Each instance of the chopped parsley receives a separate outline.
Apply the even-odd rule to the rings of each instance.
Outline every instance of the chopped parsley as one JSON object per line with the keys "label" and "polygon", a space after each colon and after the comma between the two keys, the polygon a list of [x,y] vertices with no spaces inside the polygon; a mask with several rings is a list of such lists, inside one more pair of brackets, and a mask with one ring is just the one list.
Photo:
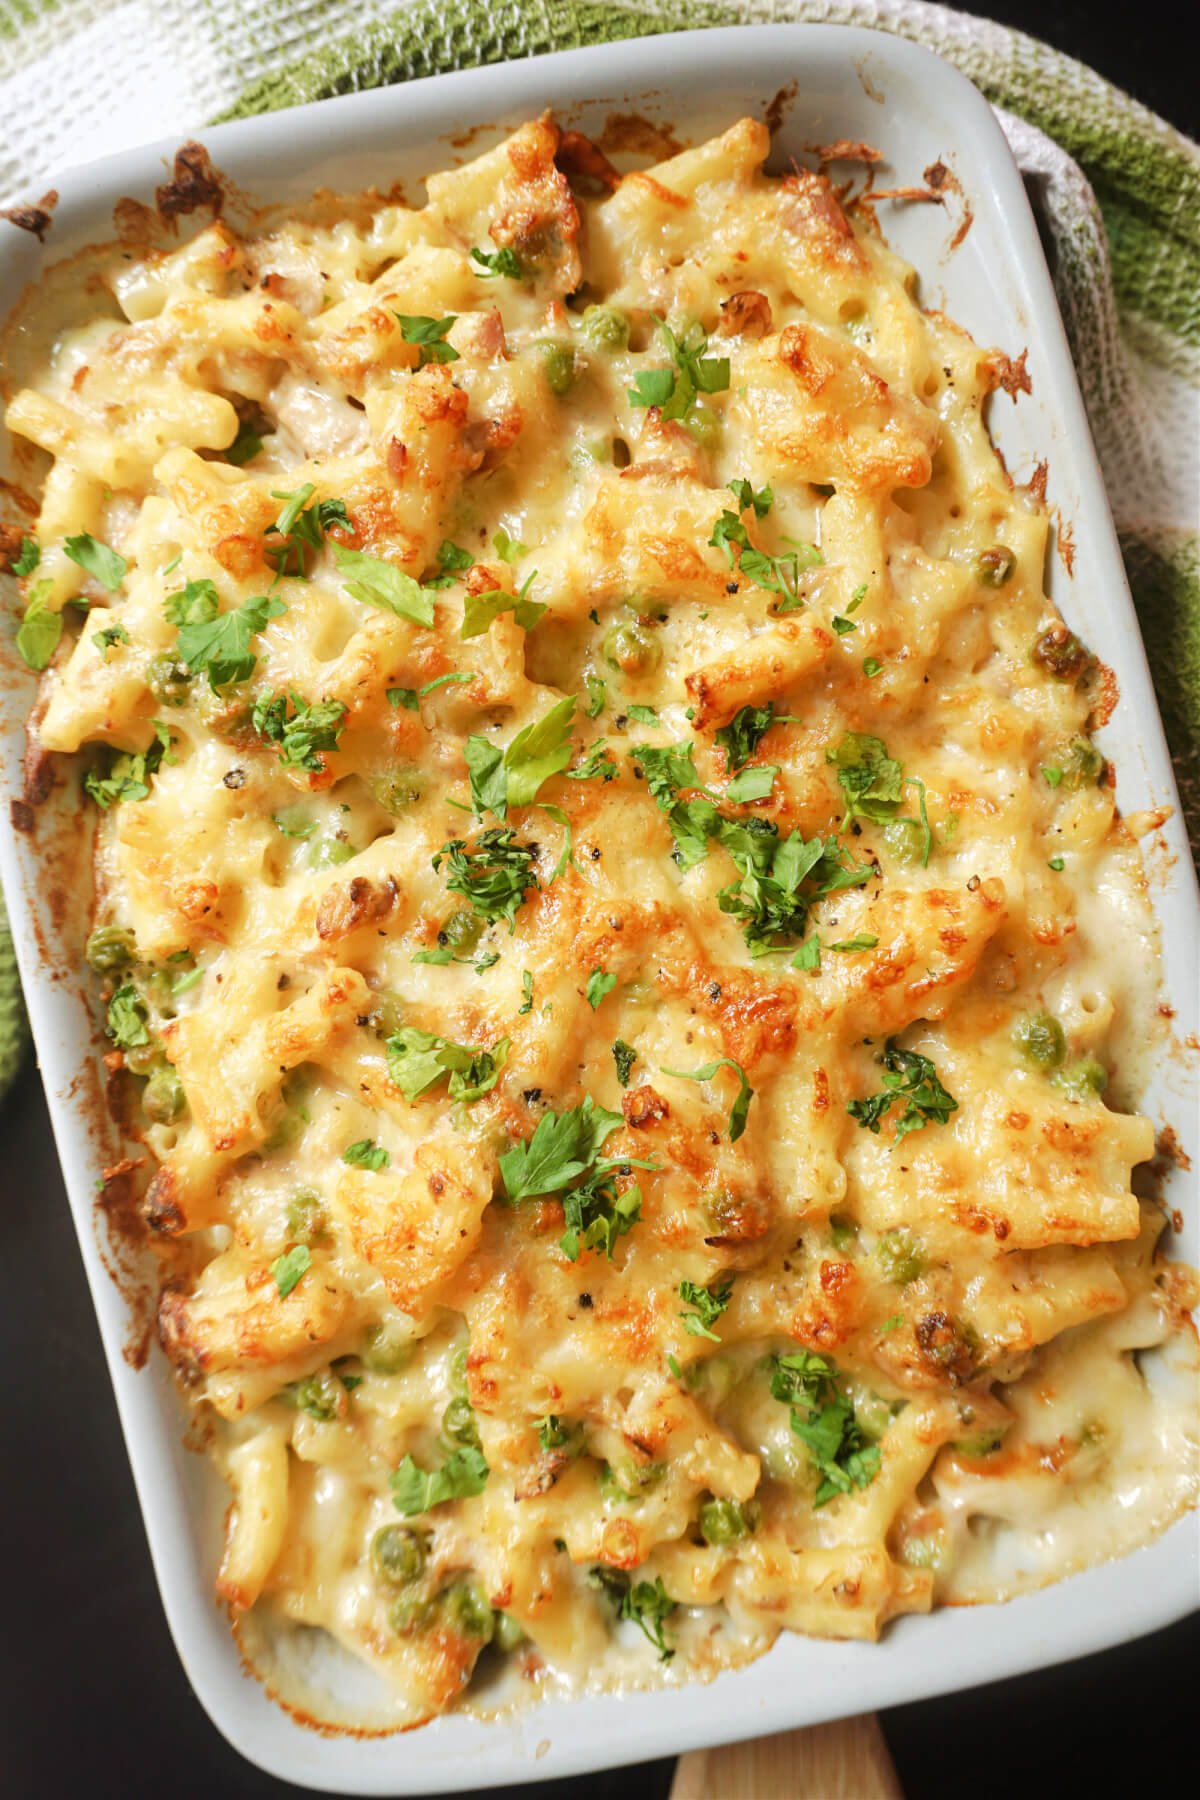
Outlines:
{"label": "chopped parsley", "polygon": [[422,315],[407,315],[396,313],[404,341],[418,348],[418,370],[430,363],[446,364],[459,359],[459,353],[445,340],[458,315],[447,315],[439,319]]}
{"label": "chopped parsley", "polygon": [[827,946],[831,951],[843,953],[853,953],[876,947],[879,941],[877,936],[869,934],[859,934],[849,939],[831,943]]}
{"label": "chopped parsley", "polygon": [[264,534],[266,543],[264,555],[278,576],[307,577],[310,558],[322,549],[327,529],[335,525],[349,532],[352,528],[344,502],[339,499],[313,500],[315,484],[307,483],[297,490],[271,490],[271,496],[285,503],[276,519]]}
{"label": "chopped parsley", "polygon": [[660,1576],[652,1583],[647,1581],[633,1582],[627,1572],[605,1566],[594,1566],[588,1577],[589,1585],[607,1594],[616,1611],[618,1620],[634,1622],[659,1653],[660,1661],[670,1661],[675,1652],[667,1640],[665,1622],[676,1609],[677,1603],[667,1594]]}
{"label": "chopped parsley", "polygon": [[474,246],[470,252],[470,260],[477,265],[476,273],[483,279],[502,277],[514,280],[526,279],[527,272],[511,247],[505,246],[495,251],[486,251]]}
{"label": "chopped parsley", "polygon": [[223,455],[227,461],[237,467],[243,466],[259,454],[263,447],[262,437],[252,428],[244,422],[239,422],[237,433],[232,443],[224,450]]}
{"label": "chopped parsley", "polygon": [[728,1307],[732,1294],[732,1278],[728,1278],[713,1291],[687,1280],[680,1281],[678,1292],[688,1310],[680,1314],[685,1330],[689,1335],[705,1338],[715,1342],[721,1342],[718,1334],[711,1329]]}
{"label": "chopped parsley", "polygon": [[864,674],[870,679],[880,674],[883,669],[883,664],[873,656],[868,656],[863,662],[862,666]]}
{"label": "chopped parsley", "polygon": [[63,620],[61,612],[52,609],[47,605],[46,597],[52,590],[52,582],[45,580],[37,583],[28,598],[22,621],[16,633],[16,643],[18,650],[28,667],[39,672],[47,667],[62,636]]}
{"label": "chopped parsley", "polygon": [[155,739],[144,751],[133,753],[118,753],[113,756],[106,775],[101,776],[90,770],[84,780],[85,791],[104,811],[117,802],[145,800],[149,793],[149,778],[164,761],[173,761],[170,751],[171,733],[161,721],[154,721]]}
{"label": "chopped parsley", "polygon": [[587,705],[584,709],[586,716],[592,719],[597,718],[606,705],[607,682],[603,679],[590,674],[584,677],[589,698]]}
{"label": "chopped parsley", "polygon": [[275,1259],[270,1268],[280,1297],[287,1298],[307,1271],[312,1267],[312,1254],[307,1245],[297,1244]]}
{"label": "chopped parsley", "polygon": [[63,549],[66,556],[110,592],[117,591],[127,572],[128,564],[125,558],[87,532],[65,538]]}
{"label": "chopped parsley", "polygon": [[390,1478],[393,1504],[404,1517],[418,1516],[447,1501],[476,1496],[484,1491],[490,1471],[482,1449],[468,1444],[455,1449],[438,1469],[429,1471],[423,1469],[407,1454]]}
{"label": "chopped parsley", "polygon": [[715,836],[737,866],[741,878],[718,892],[720,910],[744,921],[746,943],[753,957],[767,954],[805,932],[811,903],[816,899],[848,887],[862,885],[874,873],[872,866],[854,863],[836,837],[805,839],[799,830],[782,839],[773,823],[756,817],[734,821],[718,819]]}
{"label": "chopped parsley", "polygon": [[498,557],[511,566],[527,553],[528,546],[522,541],[513,537],[502,528],[497,530],[493,538],[493,546]]}
{"label": "chopped parsley", "polygon": [[517,624],[527,631],[534,628],[547,610],[547,606],[528,598],[529,592],[536,575],[535,570],[515,595],[500,589],[491,589],[479,594],[467,593],[464,597],[464,612],[460,635],[464,641],[484,634],[502,613],[511,611]]}
{"label": "chopped parsley", "polygon": [[741,1065],[731,1058],[723,1057],[690,1072],[663,1068],[662,1073],[677,1078],[700,1082],[711,1080],[721,1068],[726,1067],[734,1071],[739,1078],[739,1090],[730,1111],[729,1120],[729,1137],[731,1142],[736,1142],[744,1132],[751,1100],[754,1092]]}
{"label": "chopped parsley", "polygon": [[390,1156],[387,1150],[379,1146],[371,1139],[363,1139],[352,1144],[342,1153],[342,1160],[345,1164],[377,1172],[390,1165]]}
{"label": "chopped parsley", "polygon": [[803,971],[814,972],[820,969],[820,940],[814,935],[803,943],[791,959],[791,967]]}
{"label": "chopped parsley", "polygon": [[527,845],[519,844],[512,828],[488,830],[480,833],[472,846],[462,839],[449,840],[433,858],[435,871],[446,865],[446,883],[449,890],[462,895],[476,912],[489,922],[507,919],[511,933],[515,931],[515,917],[527,891],[540,885],[533,867],[534,851]]}
{"label": "chopped parsley", "polygon": [[252,676],[258,659],[250,647],[251,639],[265,628],[267,623],[287,611],[282,601],[267,595],[256,596],[240,607],[221,613],[218,592],[210,579],[188,580],[183,589],[167,597],[163,605],[168,620],[179,628],[175,653],[191,674],[206,673],[213,692],[232,683],[247,680]]}
{"label": "chopped parsley", "polygon": [[694,764],[694,744],[684,741],[664,746],[637,744],[629,749],[628,756],[641,771],[649,792],[662,811],[670,811],[680,790],[687,789],[706,791]]}
{"label": "chopped parsley", "polygon": [[1048,860],[1048,867],[1053,871],[1058,872],[1062,872],[1065,867],[1065,860],[1060,855]]}
{"label": "chopped parsley", "polygon": [[631,405],[636,408],[658,407],[664,420],[686,420],[699,394],[711,394],[728,389],[730,382],[730,361],[726,358],[707,357],[708,337],[698,322],[693,322],[680,338],[662,323],[659,330],[675,368],[655,368],[638,372],[627,394]]}
{"label": "chopped parsley", "polygon": [[791,1428],[808,1449],[811,1464],[821,1477],[812,1503],[815,1509],[823,1506],[836,1496],[867,1487],[880,1471],[882,1456],[878,1445],[869,1439],[857,1421],[851,1401],[837,1384],[837,1367],[831,1360],[810,1351],[772,1357],[770,1387],[773,1398],[791,1406]]}
{"label": "chopped parsley", "polygon": [[769,484],[756,491],[748,479],[740,478],[726,484],[728,489],[734,496],[741,511],[753,510],[757,518],[764,518],[770,510],[773,503],[773,491]]}
{"label": "chopped parsley", "polygon": [[617,1239],[629,1232],[640,1217],[641,1193],[636,1184],[619,1193],[613,1176],[634,1167],[653,1170],[660,1166],[641,1158],[603,1159],[598,1154],[608,1136],[623,1123],[622,1116],[597,1105],[588,1095],[581,1106],[561,1114],[544,1113],[530,1140],[516,1142],[500,1156],[499,1165],[506,1196],[511,1203],[561,1191],[566,1228],[559,1245],[570,1261],[576,1261],[583,1250],[600,1250],[611,1260]]}
{"label": "chopped parsley", "polygon": [[[724,549],[731,568],[735,567],[757,586],[780,596],[781,603],[776,609],[777,613],[793,610],[803,604],[799,591],[799,578],[802,571],[821,565],[824,559],[815,546],[802,542],[780,555],[772,555],[752,545],[746,525],[737,511],[724,510],[714,525],[708,541],[711,547]],[[735,546],[739,552],[735,566]]]}
{"label": "chopped parsley", "polygon": [[628,1087],[633,1066],[638,1059],[636,1050],[622,1039],[617,1039],[613,1044],[612,1049],[618,1082],[623,1089]]}
{"label": "chopped parsley", "polygon": [[422,585],[427,589],[439,589],[451,586],[460,574],[473,565],[474,559],[469,552],[448,539],[442,541],[438,551],[436,572],[432,575],[427,575]]}
{"label": "chopped parsley", "polygon": [[411,1027],[405,1027],[387,1040],[386,1050],[391,1079],[411,1104],[448,1077],[449,1099],[472,1104],[494,1088],[508,1056],[511,1041],[506,1037],[500,1039],[488,1050],[458,1045],[443,1037]]}
{"label": "chopped parsley", "polygon": [[565,769],[570,759],[570,734],[576,701],[573,695],[562,698],[540,719],[522,728],[503,751],[481,735],[467,737],[464,753],[469,773],[472,800],[478,813],[490,810],[503,821],[508,807],[532,804],[544,782]]}
{"label": "chopped parsley", "polygon": [[130,645],[131,640],[127,631],[121,624],[117,623],[93,634],[92,641],[97,648],[103,660],[107,660],[107,651],[118,644]]}
{"label": "chopped parsley", "polygon": [[293,691],[288,694],[266,694],[254,703],[251,716],[252,727],[262,739],[278,746],[281,765],[319,773],[325,768],[322,754],[337,750],[347,709],[343,702],[330,700],[309,704]]}
{"label": "chopped parsley", "polygon": [[590,973],[586,986],[586,998],[593,1011],[597,1010],[603,1000],[617,985],[617,976],[596,967]]}
{"label": "chopped parsley", "polygon": [[847,1109],[860,1125],[878,1134],[883,1120],[894,1104],[902,1100],[906,1103],[895,1132],[897,1141],[907,1134],[922,1129],[931,1122],[946,1123],[958,1103],[939,1080],[934,1063],[918,1053],[899,1048],[894,1038],[888,1038],[880,1061],[884,1069],[881,1092],[848,1103]]}
{"label": "chopped parsley", "polygon": [[528,969],[522,972],[522,1002],[518,1009],[518,1015],[524,1015],[530,1013],[533,1007],[534,993],[533,975]]}
{"label": "chopped parsley", "polygon": [[26,577],[37,569],[41,558],[41,549],[36,540],[28,536],[23,536],[19,552],[11,565],[13,574],[19,577]]}
{"label": "chopped parsley", "polygon": [[731,802],[743,804],[764,799],[770,796],[776,778],[780,772],[780,767],[771,765],[753,765],[742,768],[731,780],[726,790],[726,796]]}
{"label": "chopped parsley", "polygon": [[764,706],[747,705],[738,710],[728,725],[717,730],[714,736],[714,742],[725,750],[727,769],[732,773],[742,768],[754,753],[768,730],[773,724],[786,721],[776,717],[773,703],[768,701]]}
{"label": "chopped parsley", "polygon": [[635,723],[653,726],[661,726],[662,722],[656,710],[648,706],[635,704],[627,707],[627,717]]}
{"label": "chopped parsley", "polygon": [[432,591],[388,561],[337,545],[334,549],[334,563],[340,574],[347,577],[345,590],[354,599],[427,627],[434,624],[434,600]]}
{"label": "chopped parsley", "polygon": [[123,983],[114,993],[108,1004],[106,1015],[106,1029],[115,1046],[121,1049],[144,1047],[151,1042],[147,1025],[147,1011],[135,987],[130,983]]}
{"label": "chopped parsley", "polygon": [[934,844],[933,833],[928,820],[925,785],[918,777],[905,777],[902,763],[890,756],[883,741],[871,735],[851,732],[844,734],[838,744],[826,752],[826,761],[835,767],[846,802],[843,828],[859,817],[877,823],[888,823],[898,815],[906,786],[917,788],[923,841],[922,864],[926,867]]}

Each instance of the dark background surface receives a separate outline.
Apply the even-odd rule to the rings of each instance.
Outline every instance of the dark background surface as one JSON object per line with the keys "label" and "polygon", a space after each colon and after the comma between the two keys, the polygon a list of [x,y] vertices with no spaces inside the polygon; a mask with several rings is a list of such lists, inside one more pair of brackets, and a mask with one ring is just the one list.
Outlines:
{"label": "dark background surface", "polygon": [[[6,1372],[0,1486],[0,1537],[6,1549],[0,1645],[0,1786],[15,1800],[57,1800],[58,1796],[220,1795],[225,1800],[278,1800],[299,1792],[252,1769],[218,1737],[190,1691],[167,1633],[37,1076],[31,1064],[0,1111],[0,1364]],[[1200,1616],[1148,1638],[1065,1667],[890,1711],[882,1719],[908,1800],[1127,1791],[1160,1781],[1187,1740],[1178,1728],[1194,1718]],[[1090,0],[999,0],[974,10],[1031,32],[1081,59],[1194,136],[1200,117],[1194,68],[1196,0],[1154,0],[1132,9]],[[598,1776],[504,1791],[533,1800],[666,1800],[673,1764],[660,1762]]]}

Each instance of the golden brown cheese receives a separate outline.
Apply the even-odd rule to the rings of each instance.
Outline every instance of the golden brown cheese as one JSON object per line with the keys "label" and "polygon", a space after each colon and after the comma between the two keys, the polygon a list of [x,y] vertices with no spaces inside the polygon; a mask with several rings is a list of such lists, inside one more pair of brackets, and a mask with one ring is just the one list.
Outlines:
{"label": "golden brown cheese", "polygon": [[[280,219],[242,237],[218,222],[175,251],[106,263],[111,310],[61,337],[9,408],[8,425],[52,457],[25,596],[55,612],[80,595],[93,604],[45,675],[41,746],[93,756],[98,937],[115,1042],[143,1088],[144,1138],[157,1161],[144,1212],[176,1261],[160,1302],[160,1338],[205,1414],[235,1498],[218,1589],[237,1614],[321,1626],[395,1684],[396,1718],[419,1719],[457,1703],[489,1638],[537,1674],[583,1682],[712,1668],[764,1648],[781,1629],[871,1639],[898,1613],[1012,1593],[1143,1541],[1196,1499],[1189,1278],[1158,1256],[1159,1214],[1130,1187],[1154,1140],[1121,1073],[1153,998],[1157,950],[1139,861],[1088,733],[1100,679],[1043,594],[1046,511],[1011,484],[982,424],[994,362],[951,322],[916,305],[912,273],[818,175],[764,176],[767,130],[755,121],[623,179],[544,119],[467,165],[432,177],[420,212],[376,200]],[[210,676],[193,627],[250,607],[237,666]],[[119,553],[115,582],[77,558],[83,533]],[[552,1130],[566,1136],[538,1179],[517,1179]]]}

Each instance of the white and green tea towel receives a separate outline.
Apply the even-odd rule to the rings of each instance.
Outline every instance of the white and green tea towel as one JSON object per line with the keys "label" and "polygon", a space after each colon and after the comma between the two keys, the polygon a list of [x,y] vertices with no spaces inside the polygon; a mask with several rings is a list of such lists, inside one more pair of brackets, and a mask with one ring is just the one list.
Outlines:
{"label": "white and green tea towel", "polygon": [[[1194,842],[1200,843],[1200,148],[1083,65],[1016,31],[916,0],[0,0],[0,204],[35,199],[62,168],[155,138],[194,133],[210,123],[454,69],[622,39],[735,23],[823,22],[875,27],[921,41],[963,69],[996,107],[1054,245],[1054,276],[1119,532]],[[0,925],[0,1095],[18,1057],[10,941]]]}

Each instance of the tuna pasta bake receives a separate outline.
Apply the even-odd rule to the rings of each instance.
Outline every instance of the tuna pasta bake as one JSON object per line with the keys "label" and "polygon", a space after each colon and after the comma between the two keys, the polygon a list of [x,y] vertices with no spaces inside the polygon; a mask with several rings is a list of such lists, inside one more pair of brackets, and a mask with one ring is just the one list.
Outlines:
{"label": "tuna pasta bake", "polygon": [[1159,1005],[1159,953],[1140,855],[1094,735],[1113,705],[1114,681],[1047,600],[1044,483],[1016,486],[988,437],[986,403],[1024,371],[919,300],[915,274],[887,248],[869,183],[836,187],[823,166],[767,175],[768,129],[752,118],[650,167],[616,169],[598,146],[544,117],[429,181],[423,206],[380,192],[186,227],[174,245],[102,251],[81,313],[24,367],[6,413],[41,508],[11,540],[18,649],[42,678],[29,732],[42,769],[79,786],[80,843],[95,839],[90,964],[139,1213],[158,1264],[157,1336],[231,1493],[216,1588],[249,1649],[327,1635],[374,1674],[390,1722],[415,1723],[522,1679],[527,1691],[689,1679],[760,1654],[781,1631],[874,1640],[898,1614],[1011,1596],[1145,1543],[1196,1500],[1194,1277],[1165,1257],[1136,1071]]}

